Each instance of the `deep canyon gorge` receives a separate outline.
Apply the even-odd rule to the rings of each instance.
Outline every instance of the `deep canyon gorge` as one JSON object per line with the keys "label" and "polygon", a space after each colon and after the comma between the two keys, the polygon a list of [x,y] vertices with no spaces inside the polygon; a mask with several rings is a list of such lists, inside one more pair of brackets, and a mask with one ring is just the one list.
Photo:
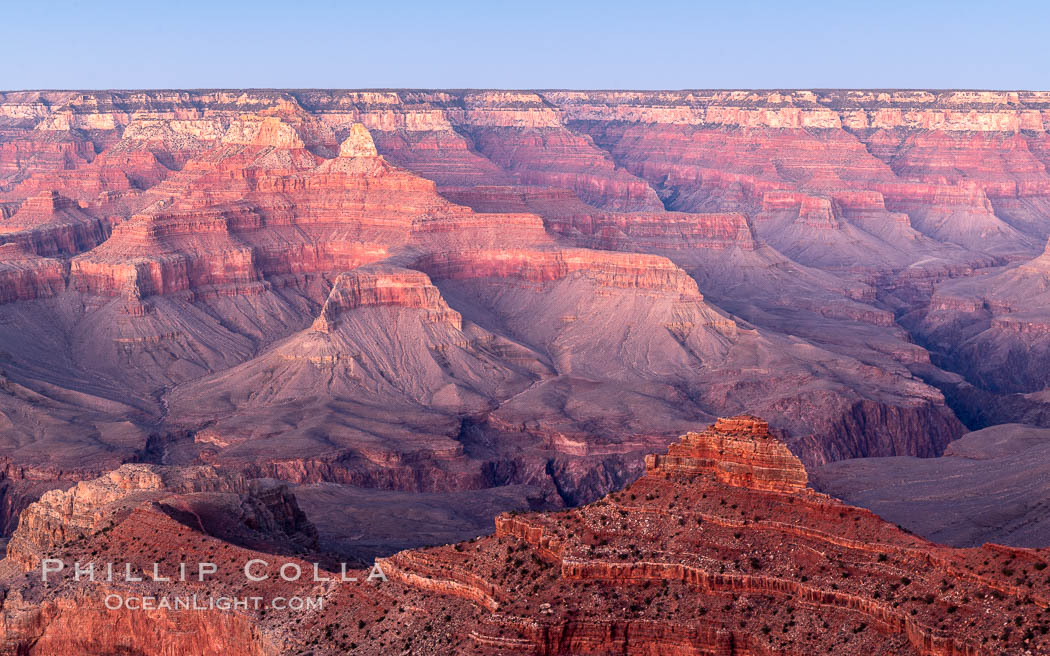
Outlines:
{"label": "deep canyon gorge", "polygon": [[[1,653],[233,653],[365,653],[644,653],[732,655],[885,654],[1046,654],[1050,392],[1050,92],[858,90],[714,91],[303,90],[24,91],[0,93],[0,531],[8,539]],[[135,615],[112,615],[134,642],[72,646],[61,638],[71,628],[109,620],[84,610],[99,591],[26,583],[45,553],[137,552],[151,533],[168,556],[199,549],[235,559],[254,552],[384,563],[392,575],[381,604],[349,599],[368,591],[329,585],[330,615],[266,617],[219,613],[160,617],[148,627]]]}

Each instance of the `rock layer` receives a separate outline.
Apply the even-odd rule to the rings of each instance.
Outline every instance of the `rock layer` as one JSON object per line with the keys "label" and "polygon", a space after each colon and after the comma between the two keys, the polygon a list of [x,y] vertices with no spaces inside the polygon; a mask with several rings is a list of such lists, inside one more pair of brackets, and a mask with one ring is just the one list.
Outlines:
{"label": "rock layer", "polygon": [[[646,475],[628,487],[588,506],[554,513],[506,514],[497,517],[495,534],[452,545],[404,552],[376,561],[386,580],[364,581],[368,570],[352,570],[360,581],[268,581],[263,589],[231,571],[218,574],[206,587],[227,595],[319,594],[324,607],[295,612],[208,611],[178,617],[161,610],[154,615],[153,630],[94,633],[90,647],[103,651],[129,647],[145,654],[171,653],[156,641],[174,630],[174,644],[252,654],[337,653],[387,654],[394,650],[417,654],[677,653],[764,656],[821,653],[925,656],[1048,653],[1047,551],[987,545],[972,549],[943,548],[902,531],[871,514],[804,487],[805,470],[758,418],[740,415],[686,436],[664,456],[651,457]],[[66,577],[43,587],[30,576],[6,575],[2,610],[4,649],[11,653],[51,654],[70,647],[64,628],[97,621],[101,593],[137,590],[160,594],[202,592],[195,581],[90,583]],[[193,523],[192,516],[161,512],[149,503],[122,517],[113,503],[139,494],[131,489],[101,496],[112,501],[96,507],[107,529],[55,547],[61,559],[110,559],[116,547],[135,566],[155,553],[141,538],[191,559],[205,552],[218,562],[236,564],[253,557],[302,566],[301,556],[268,555],[218,539]],[[155,472],[125,468],[80,489],[155,487],[134,482]],[[117,613],[107,617],[134,630],[134,616]],[[188,497],[184,492],[171,494],[172,504]],[[318,574],[335,574],[325,565]]]}
{"label": "rock layer", "polygon": [[597,92],[462,90],[174,90],[114,92],[21,92],[0,94],[0,404],[0,458],[45,476],[38,486],[11,479],[10,513],[50,485],[60,487],[129,461],[228,468],[243,475],[275,475],[302,485],[338,484],[453,497],[520,485],[525,506],[551,508],[591,501],[642,473],[644,454],[714,416],[750,411],[768,417],[793,454],[809,465],[864,456],[938,456],[976,416],[975,399],[993,399],[996,421],[1050,417],[1042,392],[1044,313],[999,290],[1013,286],[1038,299],[1040,247],[1047,237],[1050,96],[1040,92],[770,91]]}
{"label": "rock layer", "polygon": [[648,456],[646,464],[647,473],[660,472],[683,475],[712,472],[718,480],[737,487],[784,492],[800,491],[805,488],[808,479],[804,468],[783,443],[771,435],[767,423],[754,417],[737,417],[730,419],[719,419],[710,430],[703,433],[687,433],[679,443],[670,445],[667,456]]}

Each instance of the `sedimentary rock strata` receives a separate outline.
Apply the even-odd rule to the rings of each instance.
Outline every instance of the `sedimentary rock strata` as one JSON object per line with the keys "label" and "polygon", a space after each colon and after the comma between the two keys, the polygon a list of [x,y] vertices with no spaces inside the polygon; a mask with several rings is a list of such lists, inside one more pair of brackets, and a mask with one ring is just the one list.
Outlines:
{"label": "sedimentary rock strata", "polygon": [[[494,534],[451,545],[403,552],[375,561],[385,579],[368,579],[369,568],[349,570],[359,581],[340,581],[340,567],[322,563],[317,573],[330,580],[249,582],[238,565],[251,558],[309,567],[310,552],[270,553],[218,539],[186,513],[159,510],[159,503],[132,504],[141,494],[157,495],[154,478],[171,476],[154,469],[128,467],[64,493],[53,493],[26,511],[26,517],[52,516],[53,501],[77,498],[103,529],[66,544],[49,543],[53,557],[103,561],[117,554],[138,568],[156,555],[154,544],[191,561],[203,554],[226,566],[204,585],[197,581],[78,582],[67,576],[42,587],[39,573],[12,555],[4,562],[3,646],[9,653],[55,654],[77,648],[165,653],[164,639],[177,648],[267,654],[439,654],[653,653],[771,655],[818,654],[1014,655],[1050,653],[1046,550],[1008,548],[991,545],[969,549],[944,548],[902,531],[871,513],[805,488],[806,470],[759,418],[739,415],[685,436],[666,453],[649,457],[645,474],[625,489],[572,511],[499,515]],[[117,611],[104,616],[129,630],[95,633],[75,645],[66,629],[102,620],[98,609],[104,594],[194,594],[314,595],[324,600],[322,607],[296,611],[257,610],[155,611],[149,626],[138,626],[135,611]],[[222,495],[195,484],[165,490],[171,508],[192,498],[203,508]],[[28,520],[16,535],[27,541],[47,538]],[[213,473],[202,472],[193,480],[217,481]]]}
{"label": "sedimentary rock strata", "polygon": [[936,352],[940,353],[975,383],[988,389],[1011,392],[1039,392],[1047,387],[1047,336],[1050,332],[1050,323],[1046,319],[1050,285],[1050,249],[1035,258],[1014,264],[984,276],[946,282],[937,286],[928,306],[907,318],[915,323],[915,330]]}
{"label": "sedimentary rock strata", "polygon": [[[936,456],[993,407],[996,421],[1046,422],[1041,305],[1028,310],[999,288],[1038,288],[1039,253],[1049,234],[1050,98],[1039,92],[693,91],[674,92],[213,90],[128,92],[19,92],[0,95],[0,369],[0,455],[62,486],[127,462],[214,466],[311,485],[338,483],[401,492],[460,495],[516,485],[531,507],[558,507],[592,500],[641,474],[644,454],[714,416],[753,411],[768,418],[794,454],[808,464],[865,456]],[[47,485],[12,484],[8,507],[16,510]]]}

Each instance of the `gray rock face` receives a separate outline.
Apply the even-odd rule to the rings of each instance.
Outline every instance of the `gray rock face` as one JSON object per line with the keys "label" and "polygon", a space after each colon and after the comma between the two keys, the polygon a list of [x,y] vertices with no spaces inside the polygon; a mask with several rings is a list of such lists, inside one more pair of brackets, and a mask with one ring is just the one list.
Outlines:
{"label": "gray rock face", "polygon": [[855,459],[829,463],[811,472],[812,484],[818,489],[853,504],[868,508],[890,521],[932,540],[954,546],[975,546],[988,542],[1039,549],[1050,545],[1050,431],[1021,424],[1002,424],[969,433],[949,446],[942,457],[926,459],[907,457]]}

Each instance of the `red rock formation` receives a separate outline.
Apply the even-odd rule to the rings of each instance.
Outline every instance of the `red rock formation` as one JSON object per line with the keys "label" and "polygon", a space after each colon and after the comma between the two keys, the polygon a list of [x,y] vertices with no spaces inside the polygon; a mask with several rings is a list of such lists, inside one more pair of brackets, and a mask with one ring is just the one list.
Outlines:
{"label": "red rock formation", "polygon": [[272,644],[249,622],[238,615],[203,612],[146,613],[139,611],[105,609],[102,597],[71,597],[41,604],[32,600],[25,600],[16,594],[5,600],[3,610],[7,624],[3,633],[4,647],[8,653],[27,653],[36,656],[52,656],[126,650],[144,654],[191,654],[223,653],[250,656],[269,656],[277,652]]}
{"label": "red rock formation", "polygon": [[[289,554],[281,560],[301,562],[291,555],[317,548],[316,532],[285,487],[272,481],[249,480],[204,467],[179,469],[139,465],[126,465],[95,480],[82,482],[67,491],[52,491],[25,510],[0,567],[4,572],[5,595],[0,610],[3,619],[0,635],[3,653],[60,654],[131,650],[141,653],[213,653],[217,651],[260,655],[282,653],[268,630],[241,613],[199,609],[143,611],[107,606],[106,595],[150,595],[146,589],[134,590],[116,577],[106,582],[107,560],[94,560],[99,583],[52,574],[50,587],[40,579],[41,557],[70,556],[69,568],[100,558],[120,557],[148,580],[158,559],[170,566],[165,573],[171,581],[179,581],[177,554],[193,559],[193,572],[210,558],[228,566],[236,556],[274,558],[277,553]],[[190,583],[188,591],[203,600],[209,586]],[[166,594],[162,583],[153,580],[152,594]],[[14,583],[18,568],[27,572],[22,584]],[[264,594],[281,594],[281,584],[274,585]],[[220,575],[218,595],[228,575]],[[76,545],[91,547],[81,552]]]}
{"label": "red rock formation", "polygon": [[38,298],[52,296],[65,288],[65,271],[62,263],[56,260],[37,256],[23,249],[19,244],[9,242],[0,246],[0,304],[21,300],[32,300]]}
{"label": "red rock formation", "polygon": [[610,250],[640,250],[669,251],[702,248],[722,249],[736,247],[752,250],[756,247],[754,237],[746,217],[741,214],[693,214],[677,212],[658,212],[648,213],[603,211],[582,202],[572,191],[540,187],[478,187],[467,188],[444,187],[441,191],[442,195],[457,203],[470,206],[477,212],[502,212],[511,211],[532,212],[542,216],[548,229],[572,240],[580,246]]}
{"label": "red rock formation", "polygon": [[[442,185],[489,184],[506,184],[514,181],[514,176],[474,151],[471,143],[446,123],[441,129],[415,130],[383,130],[375,127],[374,137],[378,147],[391,162],[415,172]],[[375,125],[374,121],[369,121],[369,125]]]}
{"label": "red rock formation", "polygon": [[[260,539],[275,540],[281,537],[316,549],[316,531],[307,522],[287,488],[270,481],[220,473],[210,467],[168,468],[149,465],[125,465],[94,480],[79,482],[68,490],[50,490],[24,511],[7,547],[7,558],[26,570],[38,568],[42,557],[58,548],[96,534],[139,506],[153,504],[193,514],[201,530],[232,539],[246,539],[235,531],[247,527],[258,532]],[[192,498],[178,499],[174,496],[212,494],[206,502],[217,507],[204,510],[195,506]]]}
{"label": "red rock formation", "polygon": [[[433,493],[521,485],[537,505],[575,504],[595,498],[641,471],[642,453],[716,414],[759,411],[785,430],[785,440],[806,464],[866,455],[937,455],[964,430],[940,392],[956,384],[946,365],[984,387],[1029,392],[1038,386],[1045,317],[991,294],[947,293],[960,279],[992,279],[979,270],[1032,259],[1045,237],[1048,96],[1039,93],[802,91],[614,92],[214,90],[127,92],[25,92],[0,95],[0,358],[9,387],[0,396],[0,454],[18,465],[77,467],[78,476],[129,459],[204,462],[311,483],[326,480]],[[989,382],[993,377],[1020,371],[1024,381]],[[937,328],[941,303],[956,315]]]}
{"label": "red rock formation", "polygon": [[695,283],[667,259],[655,256],[600,253],[583,249],[567,250],[500,250],[463,251],[430,255],[417,262],[416,266],[438,279],[458,280],[483,278],[520,280],[531,283],[545,283],[559,280],[578,274],[594,279],[603,286],[624,289],[652,290],[698,297]]}
{"label": "red rock formation", "polygon": [[989,200],[988,211],[994,206],[996,215],[1021,231],[1040,238],[1050,233],[1050,227],[1045,218],[1050,202],[1050,177],[1044,163],[1030,147],[1030,141],[1018,131],[964,133],[938,131],[901,136],[878,132],[884,139],[892,141],[892,161],[887,161],[901,178],[936,184],[961,185],[982,189]]}
{"label": "red rock formation", "polygon": [[619,210],[657,210],[664,209],[654,190],[644,182],[615,167],[607,155],[596,149],[590,141],[559,127],[529,129],[471,124],[469,131],[476,148],[489,159],[514,174],[521,183],[528,185],[542,185],[572,189],[582,200],[606,209]]}
{"label": "red rock formation", "polygon": [[[1026,238],[995,217],[989,204],[977,202],[966,188],[943,185],[938,191],[930,190],[922,204],[907,203],[908,190],[922,185],[898,182],[893,172],[853,138],[840,133],[756,128],[728,133],[721,129],[698,126],[589,123],[581,124],[628,169],[664,189],[674,209],[693,211],[743,210],[757,214],[783,208],[796,208],[798,222],[786,225],[757,216],[755,230],[779,249],[806,264],[842,266],[839,262],[823,260],[833,253],[849,252],[848,261],[876,269],[901,266],[906,259],[914,261],[916,253],[936,249],[932,242],[923,243],[920,232],[940,240],[972,247],[1016,251],[1026,245]],[[988,229],[979,234],[969,223],[978,218],[1003,233],[990,244]],[[841,207],[842,224],[829,208],[814,212],[832,200]],[[955,208],[943,197],[965,200],[966,210]],[[823,245],[819,250],[810,245],[814,240]],[[878,194],[887,196],[885,206]],[[901,216],[909,213],[911,222]]]}
{"label": "red rock formation", "polygon": [[337,280],[317,319],[313,325],[313,329],[329,333],[341,314],[361,307],[390,306],[431,310],[426,317],[430,321],[443,321],[460,324],[460,317],[444,303],[437,288],[432,285],[425,274],[410,270],[359,269],[350,273],[341,275]]}
{"label": "red rock formation", "polygon": [[[436,581],[447,581],[444,594],[472,600],[482,615],[488,608],[494,617],[472,632],[478,651],[514,644],[524,653],[545,653],[549,650],[630,650],[653,644],[690,654],[717,649],[749,654],[823,653],[954,654],[1050,652],[1034,630],[999,632],[1003,622],[988,616],[1008,612],[1003,596],[1022,599],[1022,626],[1038,625],[1048,601],[1035,590],[1047,556],[1036,551],[993,548],[954,551],[930,545],[888,526],[873,515],[804,489],[805,471],[768,432],[764,422],[749,416],[720,421],[702,433],[688,435],[665,456],[651,457],[645,478],[594,506],[551,516],[503,516],[497,520],[497,537],[472,547],[428,549],[423,557],[403,553],[388,561],[397,578],[408,586],[437,589]],[[535,560],[521,584],[508,570],[531,557]],[[494,558],[497,573],[471,583],[471,573],[488,571],[484,557]],[[528,545],[516,562],[515,540]],[[719,611],[710,620],[693,606]],[[1023,570],[1020,587],[1009,576]],[[537,574],[544,583],[528,591]],[[543,575],[554,564],[553,577]]]}
{"label": "red rock formation", "polygon": [[[167,510],[157,501],[152,469],[122,469],[102,479],[50,497],[81,498],[93,524],[106,527],[72,542],[55,544],[39,522],[26,521],[19,544],[40,537],[60,560],[105,561],[116,556],[138,568],[156,557],[156,547],[191,562],[205,554],[223,567],[205,586],[195,581],[77,582],[68,574],[44,588],[37,573],[4,576],[7,593],[1,610],[4,643],[15,653],[52,654],[71,649],[65,628],[115,622],[119,630],[93,633],[92,649],[134,648],[145,654],[170,653],[164,649],[221,649],[238,653],[387,654],[394,650],[417,654],[671,653],[764,656],[824,653],[924,656],[1050,654],[1047,634],[1046,551],[986,546],[974,549],[949,549],[911,536],[871,514],[804,487],[805,470],[754,416],[726,418],[675,445],[667,456],[651,457],[646,475],[626,489],[579,509],[545,514],[504,514],[496,519],[496,534],[453,545],[403,552],[376,561],[387,580],[364,582],[368,571],[351,571],[360,581],[338,581],[338,567],[324,566],[317,572],[331,581],[247,581],[239,569],[250,558],[305,567],[308,554],[277,556],[219,540],[182,508],[222,507],[223,492],[188,492],[201,486],[165,490]],[[324,605],[301,611],[246,609],[179,614],[161,610],[151,614],[152,624],[138,632],[135,612],[101,612],[102,594],[126,595],[257,595],[265,601],[277,596],[315,595]],[[54,504],[40,502],[24,516],[80,517],[83,513],[47,515]]]}
{"label": "red rock formation", "polygon": [[80,205],[56,192],[44,192],[24,200],[17,212],[0,224],[0,242],[18,244],[25,250],[42,256],[71,255],[91,249],[102,243],[109,235],[112,226],[106,221],[102,221],[85,213]]}
{"label": "red rock formation", "polygon": [[718,419],[710,431],[703,433],[687,433],[678,444],[671,445],[666,456],[655,455],[647,458],[647,471],[689,475],[704,472],[713,473],[718,480],[737,487],[786,492],[797,492],[805,487],[807,480],[805,469],[785,445],[770,434],[767,423],[754,417],[736,417],[731,419]]}
{"label": "red rock formation", "polygon": [[433,184],[392,167],[378,157],[367,131],[357,124],[343,143],[336,159],[320,160],[307,151],[295,128],[276,117],[233,123],[219,150],[193,160],[176,176],[151,193],[177,198],[118,226],[111,240],[91,253],[73,260],[72,279],[77,290],[114,295],[132,285],[144,296],[251,284],[273,276],[315,274],[349,269],[383,257],[408,238],[411,230],[423,230],[440,218],[450,225],[472,220],[469,211],[451,205],[435,193]]}
{"label": "red rock formation", "polygon": [[15,177],[28,171],[61,170],[75,166],[74,162],[83,163],[90,160],[94,154],[92,144],[81,141],[59,141],[27,140],[21,141],[5,141],[0,144],[0,170],[5,178]]}

